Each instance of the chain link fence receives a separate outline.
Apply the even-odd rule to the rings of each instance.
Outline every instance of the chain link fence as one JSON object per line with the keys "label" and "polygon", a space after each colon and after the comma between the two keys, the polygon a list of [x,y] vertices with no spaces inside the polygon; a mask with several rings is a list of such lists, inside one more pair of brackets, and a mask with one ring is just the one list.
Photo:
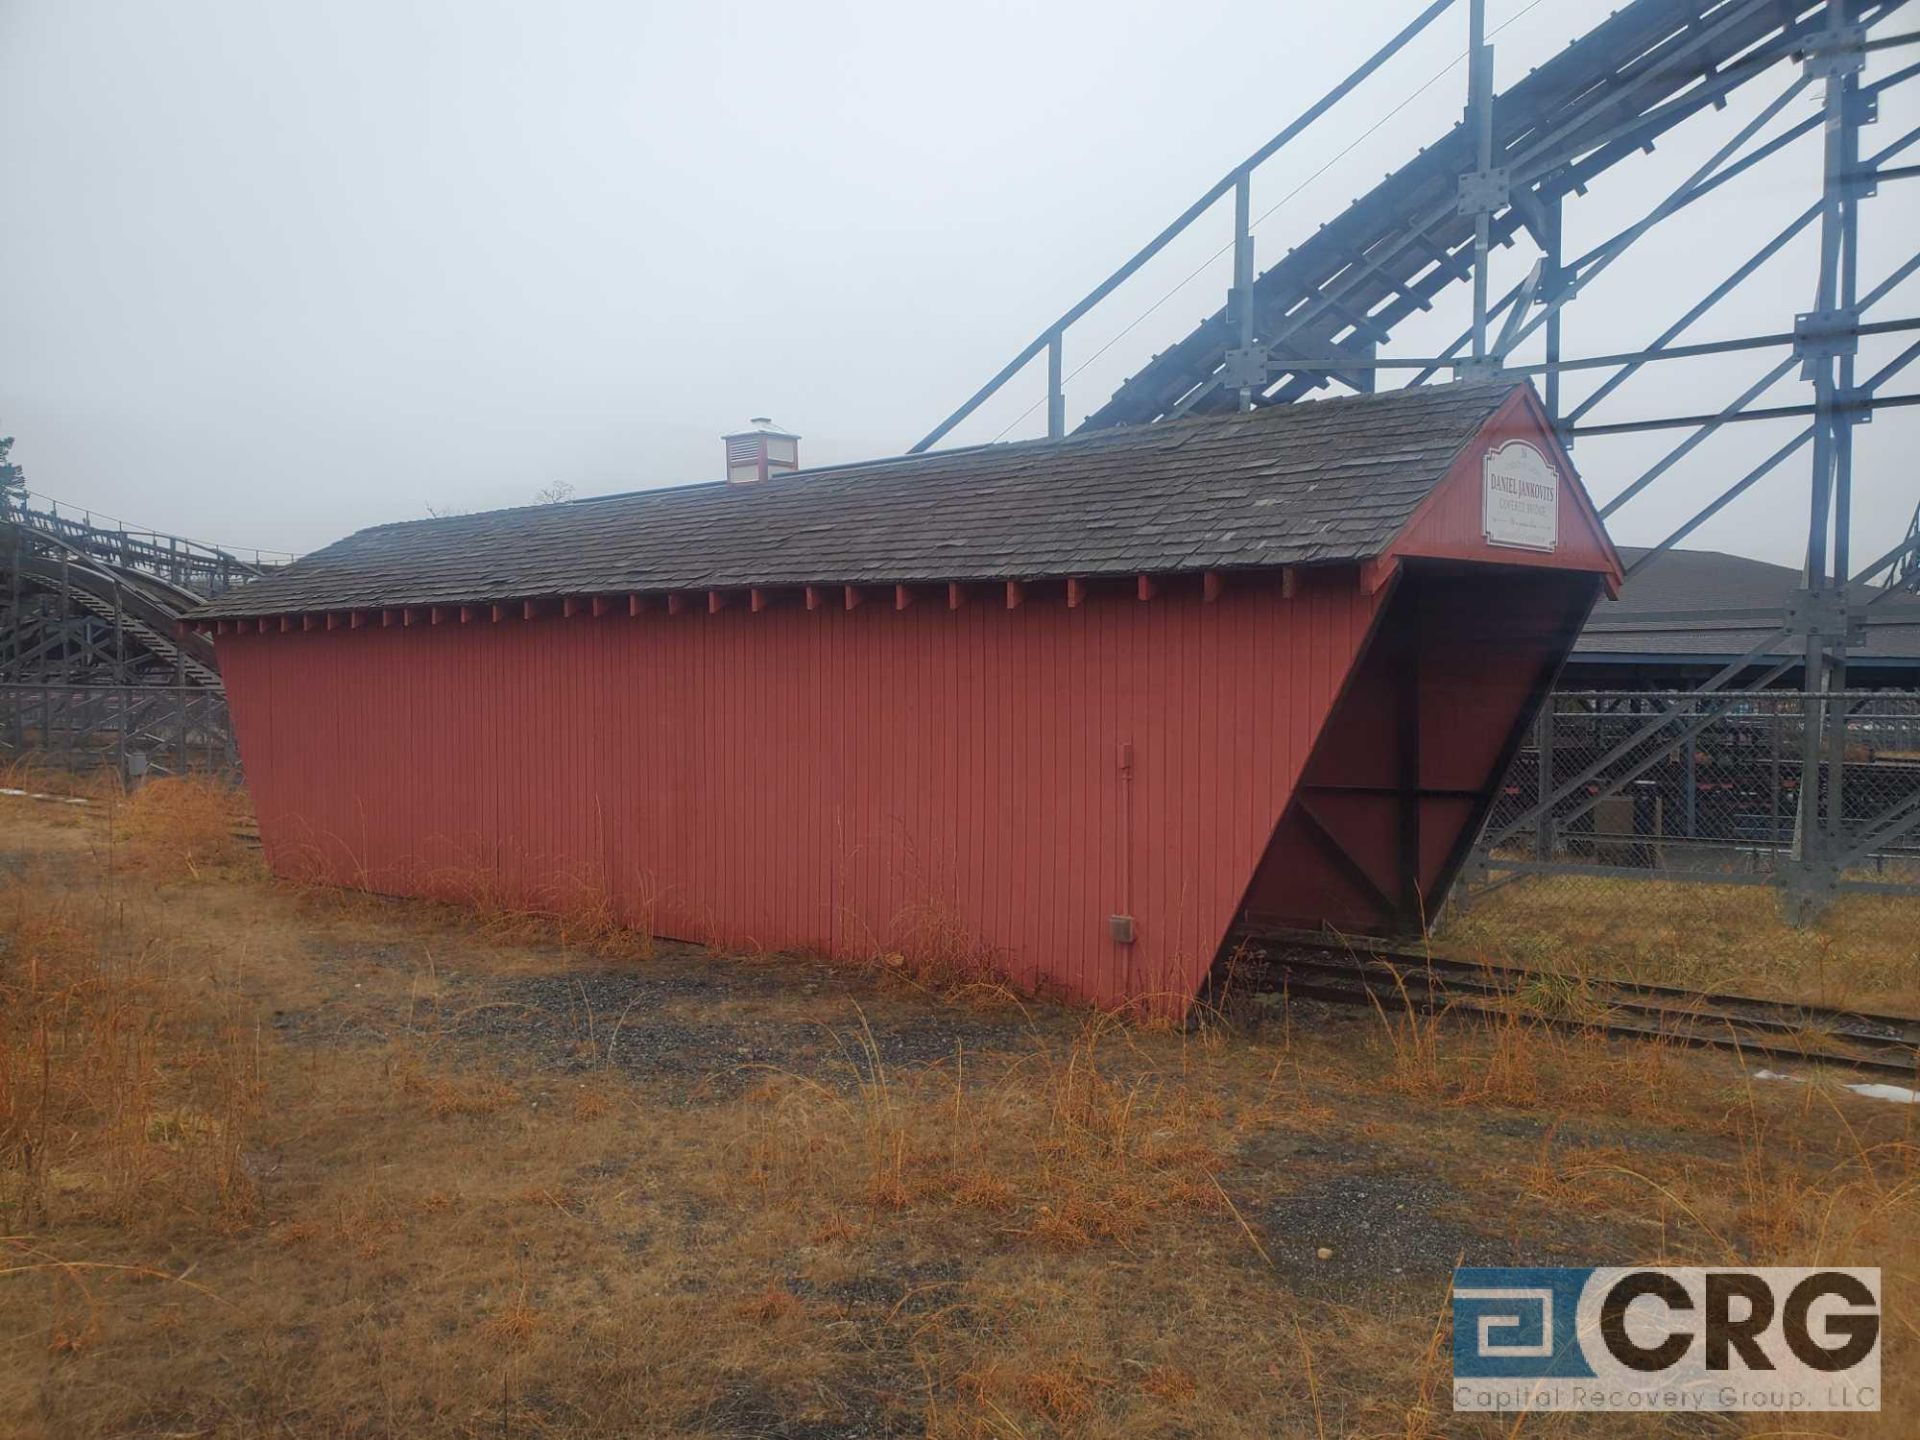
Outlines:
{"label": "chain link fence", "polygon": [[[1496,800],[1469,878],[1468,895],[1530,875],[1776,885],[1805,890],[1920,892],[1920,693],[1739,693],[1563,692],[1550,697]],[[1809,725],[1821,756],[1810,777],[1805,760]]]}

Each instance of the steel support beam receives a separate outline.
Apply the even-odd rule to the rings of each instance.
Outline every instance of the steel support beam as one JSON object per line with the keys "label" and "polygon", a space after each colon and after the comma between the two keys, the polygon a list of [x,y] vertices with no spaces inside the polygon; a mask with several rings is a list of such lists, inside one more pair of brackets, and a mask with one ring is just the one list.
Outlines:
{"label": "steel support beam", "polygon": [[[1802,374],[1813,382],[1814,411],[1809,526],[1802,588],[1813,606],[1829,598],[1846,607],[1845,541],[1835,550],[1838,524],[1849,512],[1851,407],[1837,403],[1852,387],[1842,388],[1841,351],[1858,342],[1834,332],[1858,324],[1858,304],[1846,285],[1857,240],[1857,218],[1849,179],[1858,162],[1857,77],[1865,57],[1858,47],[1865,35],[1848,24],[1847,5],[1829,2],[1821,45],[1805,57],[1803,79],[1823,81],[1823,164],[1818,271],[1811,318],[1819,321],[1801,350]],[[1841,814],[1840,773],[1829,766],[1822,786],[1822,752],[1835,753],[1844,743],[1844,718],[1830,701],[1815,701],[1802,731],[1802,769],[1790,879],[1802,918],[1817,913],[1833,879]],[[1844,672],[1845,625],[1837,636],[1811,624],[1805,633],[1804,685],[1811,694],[1831,692]]]}

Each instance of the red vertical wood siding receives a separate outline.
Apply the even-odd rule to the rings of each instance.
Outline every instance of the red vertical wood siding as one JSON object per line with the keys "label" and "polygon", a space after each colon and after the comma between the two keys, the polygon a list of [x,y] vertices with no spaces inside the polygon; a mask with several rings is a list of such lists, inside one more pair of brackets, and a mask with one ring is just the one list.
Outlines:
{"label": "red vertical wood siding", "polygon": [[[1618,582],[1618,559],[1531,396],[1523,391],[1496,415],[1377,563],[1297,572],[1228,578],[1213,601],[1197,579],[1082,584],[1059,581],[965,587],[953,609],[943,587],[840,595],[811,610],[797,593],[708,603],[521,619],[521,607],[474,607],[475,623],[379,624],[224,634],[218,650],[269,862],[278,870],[388,892],[548,907],[609,899],[619,914],[674,937],[853,957],[911,948],[930,926],[1020,982],[1107,1004],[1158,996],[1176,1010],[1195,994],[1239,911],[1299,923],[1379,924],[1385,895],[1437,887],[1544,672],[1559,661],[1597,581]],[[1480,463],[1487,448],[1518,435],[1563,467],[1559,547],[1543,554],[1487,546],[1482,528]],[[1391,790],[1412,763],[1422,788],[1473,793],[1421,798],[1414,844]],[[1307,823],[1295,789],[1308,766],[1319,824]],[[1135,944],[1111,939],[1111,915],[1133,916]],[[1395,716],[1418,713],[1416,761]]]}
{"label": "red vertical wood siding", "polygon": [[[671,617],[664,613],[226,635],[219,651],[268,859],[275,869],[391,893],[469,897],[481,889],[517,904],[553,905],[604,894],[630,919],[648,915],[661,935],[859,957],[906,944],[915,914],[934,914],[1019,981],[1107,1004],[1159,994],[1183,1005],[1202,981],[1377,609],[1347,569],[1302,573],[1291,598],[1274,579],[1229,582],[1218,601],[1204,601],[1198,581],[1168,583],[1146,603],[1127,585],[1095,585],[1071,608],[1060,584],[1034,584],[1014,610],[994,587],[978,586],[957,611],[929,591],[904,610],[890,602],[806,610],[797,595]],[[1110,939],[1112,914],[1135,917],[1135,944]]]}

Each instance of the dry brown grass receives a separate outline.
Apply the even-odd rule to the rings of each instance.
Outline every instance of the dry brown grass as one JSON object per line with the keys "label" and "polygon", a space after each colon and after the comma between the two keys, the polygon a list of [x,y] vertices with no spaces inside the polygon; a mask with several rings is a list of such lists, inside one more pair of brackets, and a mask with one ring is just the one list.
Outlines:
{"label": "dry brown grass", "polygon": [[1548,1022],[1554,1018],[1601,1020],[1599,1014],[1566,1016],[1556,1007],[1541,1009],[1525,995],[1507,1006],[1490,1005],[1486,1013],[1422,1009],[1403,991],[1398,999],[1375,1002],[1386,1087],[1401,1093],[1456,1104],[1490,1105],[1564,1113],[1600,1113],[1656,1120],[1698,1073],[1679,1046],[1661,1039],[1627,1044],[1611,1042],[1595,1032],[1568,1029]]}
{"label": "dry brown grass", "polygon": [[1505,887],[1448,917],[1438,948],[1532,967],[1811,1003],[1920,1014],[1920,898],[1873,895],[1841,896],[1813,926],[1790,925],[1775,894],[1762,887],[1553,876],[1530,878]]}
{"label": "dry brown grass", "polygon": [[160,777],[137,787],[121,808],[119,819],[128,859],[159,877],[197,879],[238,865],[248,854],[237,832],[248,814],[244,794],[234,786],[210,777]]}
{"label": "dry brown grass", "polygon": [[253,1188],[240,1152],[258,1097],[258,1056],[252,1018],[227,976],[189,981],[180,976],[178,955],[127,921],[122,905],[60,891],[30,872],[0,883],[0,1225],[34,1225],[74,1214],[131,1223],[152,1207],[186,1210],[224,1223],[244,1221],[253,1207]]}
{"label": "dry brown grass", "polygon": [[0,764],[0,790],[23,791],[30,795],[86,800],[92,803],[116,802],[125,799],[125,788],[116,769],[110,764],[77,770],[52,764],[42,752],[33,751]]}
{"label": "dry brown grass", "polygon": [[943,999],[986,1005],[1017,1003],[1018,989],[1007,975],[1002,956],[973,932],[948,902],[925,897],[905,905],[890,924],[885,941],[874,953],[873,962],[884,974]]}
{"label": "dry brown grass", "polygon": [[[434,898],[399,901],[410,924],[509,949],[555,945],[606,960],[637,962],[652,959],[659,948],[652,921],[652,901],[644,897],[627,911],[617,908],[604,881],[582,876],[564,876],[529,892],[504,885],[492,869],[476,864],[436,868],[423,887]],[[280,882],[298,896],[307,914],[381,920],[397,914],[396,901],[366,885],[343,888],[316,879],[296,878]],[[295,874],[324,873],[318,866],[295,865]]]}
{"label": "dry brown grass", "polygon": [[[596,968],[539,928],[517,946],[498,917],[372,900],[330,900],[233,870],[109,873],[106,817],[46,819],[26,810],[1,843],[30,865],[0,888],[3,1233],[12,1253],[0,1265],[0,1432],[12,1436],[752,1436],[844,1430],[949,1437],[1507,1436],[1513,1425],[1459,1425],[1447,1407],[1444,1308],[1449,1251],[1396,1279],[1358,1241],[1313,1258],[1346,1201],[1306,1202],[1349,1170],[1429,1177],[1494,1246],[1572,1244],[1567,1263],[1749,1259],[1889,1267],[1889,1412],[1880,1422],[1794,1423],[1802,1433],[1899,1434],[1920,1397],[1910,1276],[1920,1272],[1920,1154],[1909,1113],[1818,1084],[1751,1083],[1726,1061],[1558,1035],[1516,1018],[1485,1027],[1385,1016],[1187,1033],[1037,1006],[972,1041],[983,1012],[887,986],[842,997],[783,993],[695,1010],[704,1074],[612,1064],[611,1051],[654,1054],[685,1016],[632,1013],[619,1046],[589,1016],[580,1053],[518,1049],[502,1027],[471,1035],[461,1017],[513,1014],[501,986]],[[735,1067],[733,1041],[777,1030],[821,1037],[817,1063]],[[1526,1423],[1522,1435],[1693,1433],[1638,1417]],[[898,1061],[889,1040],[946,1020],[957,1038],[945,1059]],[[277,1012],[324,1022],[276,1031]]]}

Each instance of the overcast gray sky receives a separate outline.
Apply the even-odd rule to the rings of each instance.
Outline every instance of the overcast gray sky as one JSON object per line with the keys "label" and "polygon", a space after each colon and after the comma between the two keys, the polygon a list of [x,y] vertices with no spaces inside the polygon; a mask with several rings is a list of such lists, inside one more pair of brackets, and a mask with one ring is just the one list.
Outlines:
{"label": "overcast gray sky", "polygon": [[[0,0],[0,417],[35,490],[97,511],[235,546],[307,550],[369,523],[527,501],[553,482],[587,493],[718,478],[721,432],[763,412],[801,433],[808,464],[897,453],[919,437],[1054,316],[1414,13],[1414,0],[1208,5],[1186,0],[652,4],[599,0]],[[1453,121],[1461,107],[1464,4],[1259,178],[1263,266]],[[1638,345],[1814,196],[1818,149],[1805,141],[1648,239],[1569,314],[1569,354]],[[1070,387],[1070,420],[1219,303],[1229,212],[1223,207],[1070,338],[1070,367],[1115,340]],[[1622,166],[1569,211],[1570,249],[1579,250],[1635,219],[1785,83],[1770,76],[1646,160]],[[1920,413],[1905,410],[1861,431],[1855,551],[1884,549],[1913,512]],[[1649,541],[1791,431],[1751,424],[1709,443],[1615,521],[1617,539]],[[1801,458],[1726,512],[1692,541],[1797,562],[1808,480]],[[1718,408],[1774,358],[1746,355],[1665,367],[1622,390],[1607,419]],[[1688,338],[1783,330],[1812,302],[1812,249],[1793,246]],[[1586,0],[1490,0],[1502,86],[1592,23]],[[1913,183],[1866,202],[1868,283],[1909,254],[1920,224]],[[1603,498],[1680,437],[1583,442],[1574,458]],[[1038,369],[954,439],[1035,434]],[[1919,95],[1895,95],[1865,139],[1878,149],[1916,123]],[[1458,310],[1405,333],[1409,354],[1459,325]],[[1874,318],[1914,315],[1920,287],[1909,283]],[[1524,247],[1502,258],[1503,276],[1532,262]]]}

